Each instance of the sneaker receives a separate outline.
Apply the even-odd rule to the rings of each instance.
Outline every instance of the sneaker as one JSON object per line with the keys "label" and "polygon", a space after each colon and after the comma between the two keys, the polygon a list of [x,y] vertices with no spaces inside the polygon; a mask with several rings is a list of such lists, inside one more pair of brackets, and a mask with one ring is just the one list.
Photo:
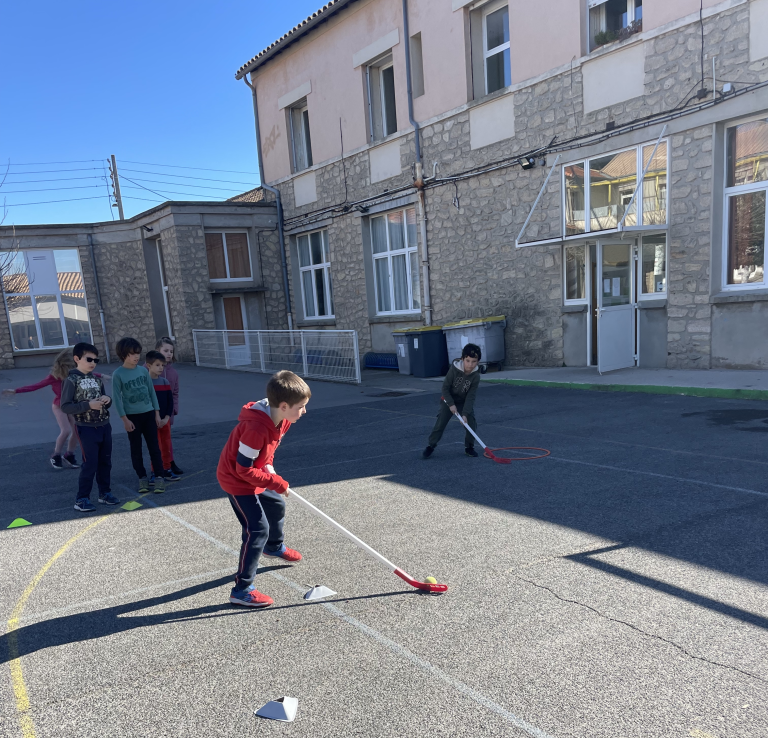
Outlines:
{"label": "sneaker", "polygon": [[158,494],[165,492],[165,481],[163,477],[159,476],[155,478],[154,485],[154,492]]}
{"label": "sneaker", "polygon": [[69,468],[78,468],[81,466],[77,462],[76,458],[74,453],[67,453],[63,455],[63,460],[65,464],[69,466]]}
{"label": "sneaker", "polygon": [[178,481],[181,477],[174,473],[172,469],[168,469],[163,471],[163,476],[166,481]]}
{"label": "sneaker", "polygon": [[267,607],[273,604],[273,599],[257,590],[252,586],[242,590],[232,589],[229,599],[230,603],[250,607],[260,608],[261,607]]}
{"label": "sneaker", "polygon": [[156,478],[155,473],[151,472],[148,479],[148,484],[151,486],[149,487],[154,486]]}
{"label": "sneaker", "polygon": [[78,498],[74,506],[74,509],[83,512],[92,512],[96,510],[95,506],[91,503],[89,498]]}
{"label": "sneaker", "polygon": [[149,493],[150,489],[149,482],[148,478],[144,477],[140,478],[138,492],[141,494]]}
{"label": "sneaker", "polygon": [[63,469],[65,468],[63,464],[61,455],[56,454],[50,457],[50,462],[51,466],[55,469]]}
{"label": "sneaker", "polygon": [[171,466],[171,470],[174,474],[178,475],[182,475],[185,473],[176,465],[175,461],[172,461]]}
{"label": "sneaker", "polygon": [[103,504],[110,505],[110,506],[119,504],[120,500],[110,493],[106,493],[104,496],[100,494],[98,499],[99,503]]}
{"label": "sneaker", "polygon": [[429,445],[425,448],[425,449],[422,454],[422,458],[426,459],[430,458],[433,453],[435,449],[436,448]]}
{"label": "sneaker", "polygon": [[283,544],[280,549],[273,552],[271,552],[264,550],[263,553],[264,557],[279,558],[291,563],[296,563],[302,560],[302,556],[299,552],[289,548]]}
{"label": "sneaker", "polygon": [[478,452],[473,448],[475,447],[465,447],[465,454],[468,456],[477,458],[479,456]]}

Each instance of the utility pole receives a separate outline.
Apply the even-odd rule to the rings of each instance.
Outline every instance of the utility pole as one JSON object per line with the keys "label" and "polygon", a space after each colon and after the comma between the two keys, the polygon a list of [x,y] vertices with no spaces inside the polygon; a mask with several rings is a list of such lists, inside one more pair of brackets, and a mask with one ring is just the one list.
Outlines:
{"label": "utility pole", "polygon": [[116,205],[118,209],[120,220],[124,220],[124,215],[119,179],[115,155],[111,155],[110,175],[112,180],[113,189],[113,193],[116,200]]}

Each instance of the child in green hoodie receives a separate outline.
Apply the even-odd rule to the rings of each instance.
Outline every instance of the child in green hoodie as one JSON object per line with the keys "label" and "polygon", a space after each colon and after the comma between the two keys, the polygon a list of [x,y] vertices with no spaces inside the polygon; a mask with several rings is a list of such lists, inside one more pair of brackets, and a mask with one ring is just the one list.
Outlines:
{"label": "child in green hoodie", "polygon": [[[421,456],[427,460],[433,453],[453,415],[459,413],[472,430],[477,431],[477,425],[473,411],[475,398],[480,381],[480,373],[478,365],[481,358],[481,348],[475,344],[469,343],[463,347],[461,358],[454,361],[445,377],[442,387],[442,397],[446,402],[441,401],[436,423],[428,440],[428,445]],[[475,439],[468,430],[465,435],[465,454],[476,458],[478,454],[474,447]]]}

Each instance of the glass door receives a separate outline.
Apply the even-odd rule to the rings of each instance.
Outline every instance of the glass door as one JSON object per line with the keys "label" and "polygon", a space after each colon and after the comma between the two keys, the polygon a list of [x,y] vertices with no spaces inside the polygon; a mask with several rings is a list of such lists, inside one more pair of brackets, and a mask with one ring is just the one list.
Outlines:
{"label": "glass door", "polygon": [[598,300],[597,311],[598,370],[600,373],[635,366],[635,320],[633,272],[633,245],[628,242],[608,243],[599,241],[597,259],[597,282],[595,286]]}

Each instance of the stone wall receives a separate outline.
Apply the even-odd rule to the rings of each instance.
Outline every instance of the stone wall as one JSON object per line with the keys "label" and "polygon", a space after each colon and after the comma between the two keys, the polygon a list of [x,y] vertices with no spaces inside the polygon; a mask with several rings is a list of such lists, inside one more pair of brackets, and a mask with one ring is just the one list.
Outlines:
{"label": "stone wall", "polygon": [[[649,114],[673,109],[688,100],[700,83],[701,29],[697,22],[646,40],[634,36],[604,51],[640,43],[644,45],[645,95],[584,114],[582,69],[578,66],[514,92],[514,136],[488,146],[472,150],[470,122],[475,106],[422,128],[422,150],[426,176],[431,175],[433,162],[438,163],[437,179],[426,188],[433,323],[501,314],[508,316],[507,365],[555,366],[563,363],[562,274],[560,243],[515,247],[515,241],[555,158],[550,154],[546,165],[523,171],[514,160],[543,146],[590,133],[605,132],[607,123],[619,126]],[[692,122],[691,130],[682,130],[679,121],[669,139],[668,366],[674,368],[708,368],[711,364],[710,273],[714,126]],[[371,186],[367,150],[315,170],[318,201],[295,209],[291,180],[280,184],[288,226],[296,226],[301,218],[332,219],[328,227],[337,328],[358,330],[362,352],[367,351],[372,319],[368,314],[361,217],[347,211],[346,202],[377,196],[400,196],[397,191],[412,184],[411,166],[415,159],[413,133],[400,136],[402,174]],[[717,79],[747,83],[768,80],[768,61],[749,61],[749,4],[744,3],[704,20],[705,84],[711,91],[711,57],[716,56]],[[561,167],[556,168],[524,235],[523,243],[561,237]],[[653,139],[659,134],[623,136],[619,133],[591,147],[591,153],[608,152]],[[580,159],[584,154],[576,143],[562,155],[561,163]],[[301,315],[300,290],[293,284],[294,314]],[[460,181],[439,180],[470,171],[478,173]],[[478,103],[493,106],[500,93]]]}
{"label": "stone wall", "polygon": [[[113,358],[115,354],[115,345],[119,339],[129,336],[137,339],[145,350],[153,348],[156,340],[149,297],[149,289],[141,240],[136,240],[119,243],[104,243],[95,238],[95,256],[110,348]],[[89,294],[89,311],[93,309],[90,300],[95,294],[95,287]],[[98,310],[91,312],[92,328],[94,323],[94,315],[98,317]]]}

